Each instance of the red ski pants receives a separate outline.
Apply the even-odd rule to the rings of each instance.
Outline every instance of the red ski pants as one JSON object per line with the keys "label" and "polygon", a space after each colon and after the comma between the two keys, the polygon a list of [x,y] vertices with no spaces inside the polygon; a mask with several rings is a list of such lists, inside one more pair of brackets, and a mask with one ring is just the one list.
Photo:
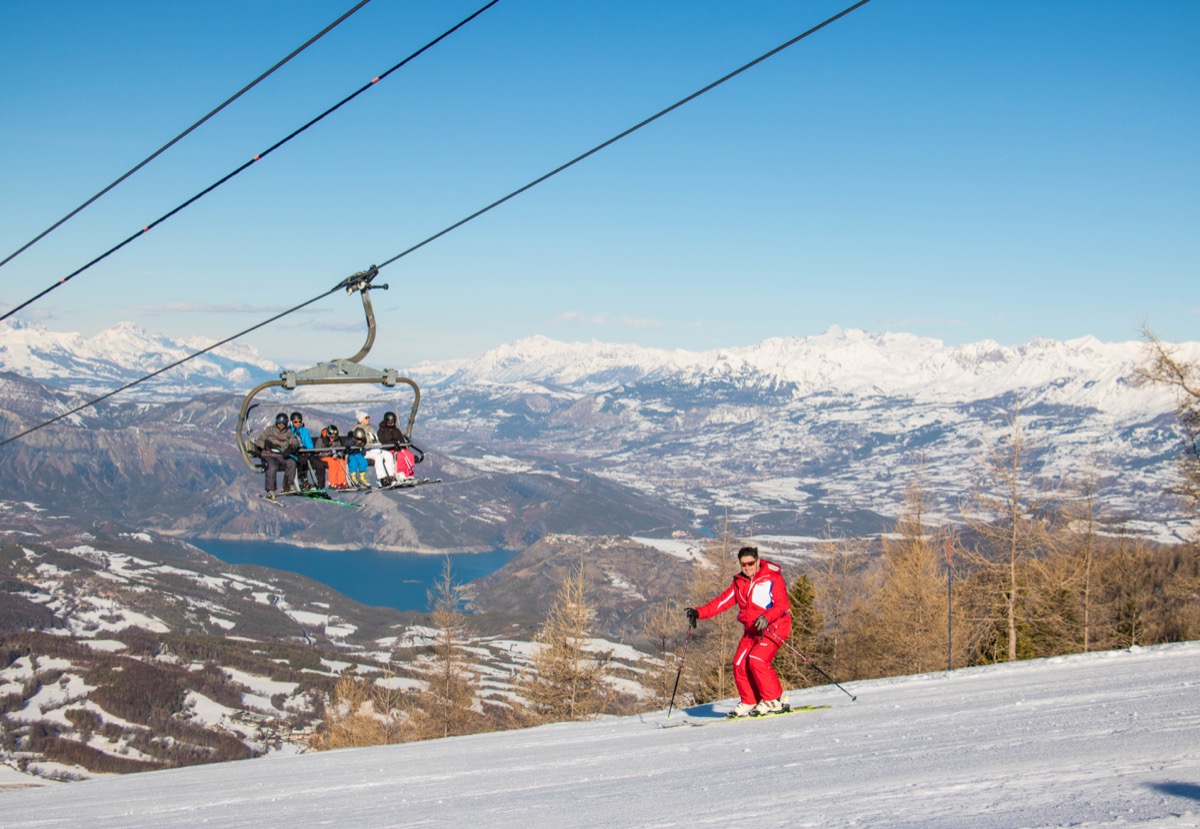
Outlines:
{"label": "red ski pants", "polygon": [[782,686],[772,664],[780,645],[766,636],[756,636],[744,635],[735,652],[733,663],[735,684],[743,703],[754,704],[761,700],[776,700],[782,695]]}

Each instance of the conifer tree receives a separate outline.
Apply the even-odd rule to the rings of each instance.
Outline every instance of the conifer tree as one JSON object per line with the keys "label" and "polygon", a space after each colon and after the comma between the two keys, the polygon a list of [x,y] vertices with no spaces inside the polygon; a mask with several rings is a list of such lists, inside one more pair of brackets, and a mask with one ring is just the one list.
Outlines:
{"label": "conifer tree", "polygon": [[1080,649],[1085,653],[1094,649],[1096,614],[1099,595],[1097,588],[1100,516],[1097,500],[1099,477],[1093,470],[1075,486],[1075,497],[1064,506],[1061,533],[1055,545],[1061,554],[1058,569],[1064,573],[1059,580],[1072,590],[1078,627],[1076,635]]}
{"label": "conifer tree", "polygon": [[1142,381],[1167,386],[1175,391],[1177,400],[1176,417],[1183,433],[1184,440],[1179,462],[1180,484],[1171,490],[1185,500],[1194,516],[1200,513],[1200,366],[1188,362],[1180,357],[1176,350],[1164,343],[1147,327],[1143,327],[1143,335],[1146,340],[1146,362],[1137,373]]}
{"label": "conifer tree", "polygon": [[313,748],[320,750],[378,745],[401,741],[401,692],[387,682],[381,683],[344,673],[339,679],[327,704],[323,726],[311,743]]}
{"label": "conifer tree", "polygon": [[607,680],[607,669],[612,653],[591,647],[590,628],[593,612],[587,600],[583,562],[577,568],[573,568],[564,579],[544,625],[536,637],[531,668],[522,675],[516,687],[524,702],[518,715],[525,724],[591,719],[603,712],[615,695]]}
{"label": "conifer tree", "polygon": [[921,673],[938,669],[946,664],[948,626],[947,622],[948,602],[941,539],[926,526],[926,493],[919,474],[906,489],[905,507],[897,522],[895,536],[884,539],[880,568],[880,583],[873,600],[876,612],[874,629],[880,672],[886,675]]}
{"label": "conifer tree", "polygon": [[[639,666],[642,672],[641,684],[657,707],[666,707],[669,703],[681,662],[687,656],[683,649],[686,642],[690,646],[687,635],[688,631],[682,605],[674,600],[667,600],[647,613],[643,619],[642,633],[651,650],[651,655],[641,660]],[[685,687],[681,677],[681,687]]]}
{"label": "conifer tree", "polygon": [[464,648],[469,639],[469,627],[466,616],[461,611],[458,587],[454,582],[451,566],[447,559],[439,579],[428,593],[432,607],[431,622],[436,634],[432,656],[422,661],[418,667],[425,682],[425,688],[409,695],[405,705],[407,713],[404,731],[404,741],[427,739],[479,732],[489,728],[487,719],[477,705],[478,683]]}
{"label": "conifer tree", "polygon": [[1033,482],[1033,447],[1021,420],[1018,406],[1007,418],[1007,433],[993,446],[980,487],[975,495],[974,513],[969,519],[970,530],[979,538],[976,560],[981,577],[974,581],[984,590],[976,600],[991,634],[984,636],[979,652],[982,661],[1011,661],[1034,656],[1027,638],[1036,603],[1029,601],[1031,563],[1051,550],[1048,494]]}
{"label": "conifer tree", "polygon": [[788,640],[792,647],[782,646],[774,664],[784,688],[801,688],[824,683],[814,671],[805,667],[805,660],[796,651],[820,665],[828,654],[824,645],[824,620],[816,605],[815,591],[808,575],[803,573],[789,584],[788,593],[792,619],[791,633]]}
{"label": "conifer tree", "polygon": [[856,678],[871,675],[874,668],[861,645],[872,624],[872,616],[866,582],[862,572],[870,557],[868,545],[863,539],[830,538],[815,550],[809,575],[813,583],[817,609],[826,623],[822,643],[822,653],[828,655],[826,664],[821,665],[827,672],[846,678]]}

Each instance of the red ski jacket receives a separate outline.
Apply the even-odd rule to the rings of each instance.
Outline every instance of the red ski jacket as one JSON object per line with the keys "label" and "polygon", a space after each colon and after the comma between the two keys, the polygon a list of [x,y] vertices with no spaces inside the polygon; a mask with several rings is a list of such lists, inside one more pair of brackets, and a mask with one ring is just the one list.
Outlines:
{"label": "red ski jacket", "polygon": [[769,629],[781,639],[786,639],[790,633],[791,622],[789,601],[786,584],[779,565],[764,559],[760,559],[760,568],[752,578],[740,572],[734,576],[731,585],[709,602],[696,608],[700,619],[707,619],[726,611],[736,604],[739,609],[737,618],[744,626],[746,635],[759,636],[754,624],[760,615],[765,615],[770,625]]}

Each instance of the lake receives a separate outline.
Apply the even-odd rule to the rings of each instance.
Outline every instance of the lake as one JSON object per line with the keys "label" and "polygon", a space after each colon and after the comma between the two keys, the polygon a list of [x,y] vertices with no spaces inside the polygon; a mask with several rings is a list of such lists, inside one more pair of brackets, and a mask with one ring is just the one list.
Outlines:
{"label": "lake", "polygon": [[[188,542],[227,563],[258,565],[302,574],[366,605],[388,607],[400,610],[428,611],[427,592],[441,576],[447,556],[384,552],[367,549],[344,551],[333,551],[278,543],[192,539]],[[496,550],[491,552],[455,554],[449,555],[454,583],[461,584],[489,575],[499,569],[517,554],[510,551]]]}

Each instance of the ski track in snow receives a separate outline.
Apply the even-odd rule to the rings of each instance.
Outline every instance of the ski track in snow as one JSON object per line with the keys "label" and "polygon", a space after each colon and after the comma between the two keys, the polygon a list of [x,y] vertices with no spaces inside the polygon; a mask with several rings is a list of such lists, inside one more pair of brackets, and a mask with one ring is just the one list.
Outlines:
{"label": "ski track in snow", "polygon": [[[287,756],[102,779],[0,794],[0,828],[81,826],[162,829],[174,827],[435,827],[465,825],[494,828],[557,829],[564,827],[887,827],[891,829],[1007,829],[1049,827],[1200,827],[1200,641],[848,684],[857,701],[832,686],[791,692],[792,704],[830,704],[830,709],[756,721],[718,722],[703,728],[661,728],[663,713],[374,748]],[[728,707],[728,702],[673,714],[698,721]]]}

